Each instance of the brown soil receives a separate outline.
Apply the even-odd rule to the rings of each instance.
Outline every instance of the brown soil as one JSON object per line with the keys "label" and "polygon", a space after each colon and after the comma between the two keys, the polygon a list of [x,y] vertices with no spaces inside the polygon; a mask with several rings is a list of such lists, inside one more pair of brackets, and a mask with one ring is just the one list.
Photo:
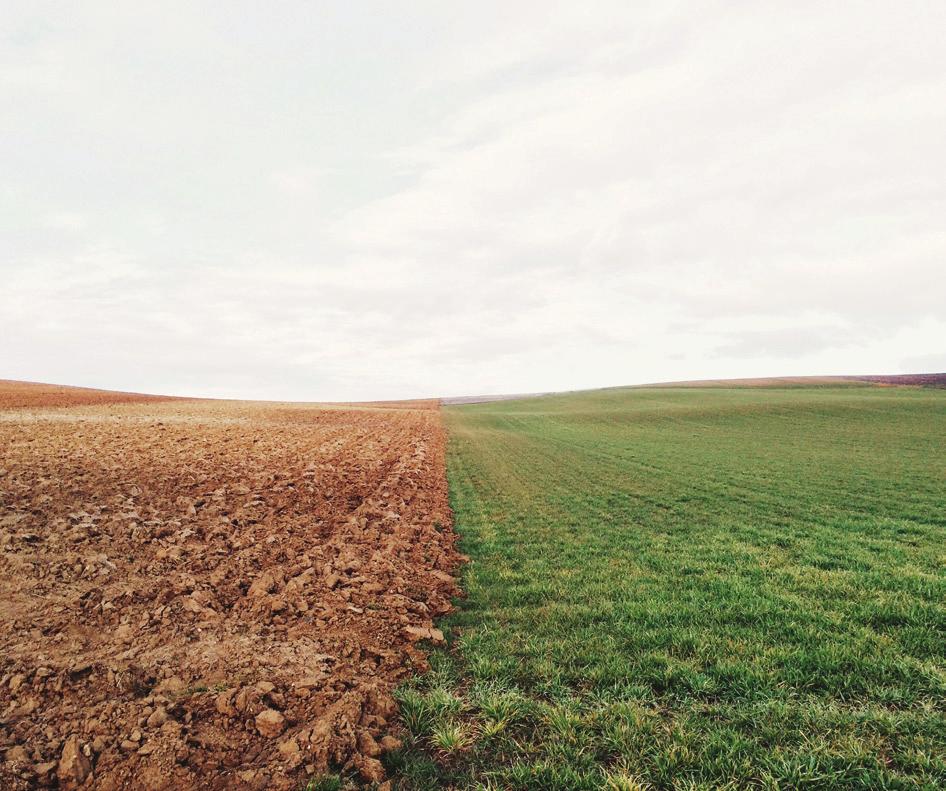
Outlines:
{"label": "brown soil", "polygon": [[166,396],[159,396],[40,383],[5,380],[0,379],[0,410],[16,408],[33,407],[55,408],[82,405],[102,405],[132,402],[153,402],[175,400],[184,400]]}
{"label": "brown soil", "polygon": [[0,386],[0,403],[19,407],[0,411],[0,784],[0,788],[300,789],[308,775],[338,768],[358,773],[365,781],[383,781],[380,753],[396,746],[392,688],[426,663],[417,641],[443,639],[431,620],[447,611],[458,592],[453,575],[461,558],[454,549],[444,472],[444,434],[436,402],[418,402],[400,409],[202,401],[101,402],[66,408],[60,392],[24,403],[22,388]]}
{"label": "brown soil", "polygon": [[879,375],[859,376],[850,378],[883,386],[910,386],[933,387],[946,387],[946,373],[929,373],[924,374]]}

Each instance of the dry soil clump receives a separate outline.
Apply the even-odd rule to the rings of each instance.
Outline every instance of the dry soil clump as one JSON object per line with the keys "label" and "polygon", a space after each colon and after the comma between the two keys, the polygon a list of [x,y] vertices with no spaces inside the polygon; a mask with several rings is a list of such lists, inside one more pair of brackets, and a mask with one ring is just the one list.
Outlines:
{"label": "dry soil clump", "polygon": [[60,390],[45,404],[40,390],[30,403],[20,391],[5,400],[16,404],[0,415],[0,788],[300,788],[307,776],[335,768],[355,770],[366,780],[382,780],[381,751],[392,746],[393,686],[426,663],[416,641],[442,638],[431,619],[450,610],[458,561],[446,497],[443,431],[436,402],[416,402],[405,408],[354,408],[202,401],[101,401],[68,408]]}

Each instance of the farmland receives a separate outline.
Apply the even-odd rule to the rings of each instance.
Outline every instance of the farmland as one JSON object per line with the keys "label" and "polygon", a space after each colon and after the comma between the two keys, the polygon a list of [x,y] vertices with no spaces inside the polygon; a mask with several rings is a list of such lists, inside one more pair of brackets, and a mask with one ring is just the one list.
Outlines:
{"label": "farmland", "polygon": [[448,474],[455,521],[470,561],[462,580],[468,596],[445,626],[451,645],[431,657],[432,670],[398,692],[408,741],[389,761],[405,788],[469,787],[570,789],[719,788],[942,788],[946,782],[946,391],[824,382],[821,386],[618,389],[444,409],[450,435]]}
{"label": "farmland", "polygon": [[835,377],[616,389],[441,407],[436,400],[350,405],[193,400],[0,381],[0,788],[436,789],[939,788],[946,777],[946,390]]}
{"label": "farmland", "polygon": [[432,619],[449,611],[458,556],[453,547],[444,471],[444,434],[436,401],[353,407],[166,399],[128,394],[0,382],[0,759],[0,788],[300,789],[312,778],[339,771],[368,783],[384,779],[380,756],[395,745],[393,688],[427,664],[418,640],[437,641]]}

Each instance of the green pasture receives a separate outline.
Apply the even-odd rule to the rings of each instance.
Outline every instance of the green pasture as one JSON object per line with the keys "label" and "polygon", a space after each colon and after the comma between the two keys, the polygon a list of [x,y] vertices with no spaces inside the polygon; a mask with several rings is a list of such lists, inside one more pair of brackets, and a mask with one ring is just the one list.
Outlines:
{"label": "green pasture", "polygon": [[403,789],[464,788],[568,789],[827,788],[895,789],[946,788],[946,390],[851,386],[845,387],[618,389],[444,409],[450,433],[448,469],[452,506],[463,549],[472,559],[463,576],[467,597],[446,624],[450,646],[433,655],[433,670],[399,692],[406,747],[387,759]]}

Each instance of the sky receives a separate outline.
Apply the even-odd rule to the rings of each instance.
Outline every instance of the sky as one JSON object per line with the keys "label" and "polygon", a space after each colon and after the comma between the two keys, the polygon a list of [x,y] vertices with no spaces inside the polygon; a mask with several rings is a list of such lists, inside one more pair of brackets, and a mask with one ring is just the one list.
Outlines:
{"label": "sky", "polygon": [[946,371],[946,2],[548,2],[141,2],[0,2],[0,377],[182,395],[303,400],[354,400],[562,390],[702,378]]}

